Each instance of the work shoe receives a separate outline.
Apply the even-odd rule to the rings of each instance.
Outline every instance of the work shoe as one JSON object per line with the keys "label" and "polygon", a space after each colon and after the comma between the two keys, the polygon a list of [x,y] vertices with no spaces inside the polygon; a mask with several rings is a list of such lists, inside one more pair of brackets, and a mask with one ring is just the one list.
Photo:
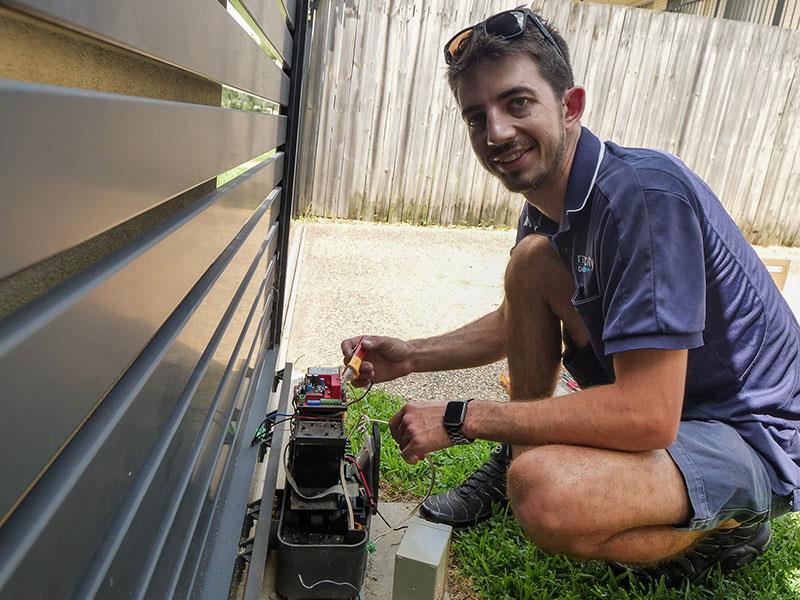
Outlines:
{"label": "work shoe", "polygon": [[664,576],[665,586],[676,587],[687,581],[692,584],[701,583],[713,568],[719,566],[722,573],[728,573],[753,561],[765,551],[771,542],[771,528],[769,520],[758,524],[714,531],[700,541],[682,556],[653,566],[628,566],[617,563],[612,566],[612,570],[619,574],[623,568],[642,578],[657,581]]}
{"label": "work shoe", "polygon": [[501,444],[493,450],[489,459],[460,485],[453,489],[425,500],[420,508],[420,515],[428,520],[449,525],[455,528],[471,526],[491,515],[493,503],[506,504],[506,475],[511,459],[511,450],[509,445]]}

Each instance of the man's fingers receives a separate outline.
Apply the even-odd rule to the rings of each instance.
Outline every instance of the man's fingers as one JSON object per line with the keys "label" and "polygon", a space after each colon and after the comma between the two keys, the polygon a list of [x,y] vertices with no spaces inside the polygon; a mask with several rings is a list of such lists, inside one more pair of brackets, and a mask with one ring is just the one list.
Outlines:
{"label": "man's fingers", "polygon": [[402,418],[402,413],[399,411],[390,418],[389,423],[390,431],[394,439],[396,440],[398,439],[397,435],[399,435],[397,431]]}
{"label": "man's fingers", "polygon": [[352,356],[359,337],[354,338],[349,338],[341,342],[341,349],[344,359],[345,365]]}
{"label": "man's fingers", "polygon": [[374,376],[375,370],[372,362],[363,361],[360,370],[360,378],[372,379]]}
{"label": "man's fingers", "polygon": [[413,465],[415,464],[424,458],[424,455],[420,456],[410,452],[402,452],[401,455],[402,457],[408,464]]}
{"label": "man's fingers", "polygon": [[351,384],[355,387],[360,388],[364,388],[372,383],[372,379],[363,376],[363,375],[356,379],[351,381]]}

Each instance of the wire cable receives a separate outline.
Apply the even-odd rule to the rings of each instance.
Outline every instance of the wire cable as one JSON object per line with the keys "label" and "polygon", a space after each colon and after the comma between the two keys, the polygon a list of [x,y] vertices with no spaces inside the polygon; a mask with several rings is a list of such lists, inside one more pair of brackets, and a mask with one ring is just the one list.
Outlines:
{"label": "wire cable", "polygon": [[356,458],[350,455],[346,455],[345,459],[353,465],[356,469],[360,477],[368,497],[369,503],[371,507],[375,507],[376,505],[372,491],[366,480],[365,474],[364,473]]}
{"label": "wire cable", "polygon": [[296,494],[301,498],[305,500],[315,500],[323,498],[334,493],[338,493],[341,489],[340,482],[313,496],[308,496],[302,493],[299,487],[295,481],[288,466],[288,455],[287,451],[290,445],[284,446],[283,457],[285,476],[286,480],[290,485]]}
{"label": "wire cable", "polygon": [[376,513],[386,525],[388,527],[392,530],[393,527],[386,519],[382,514],[379,509],[378,510],[376,506]]}
{"label": "wire cable", "polygon": [[345,467],[346,461],[342,460],[340,462],[340,480],[345,502],[348,510],[348,526],[350,531],[355,530],[355,523],[353,507],[348,492],[345,473]]}
{"label": "wire cable", "polygon": [[404,528],[403,526],[407,521],[411,519],[424,502],[430,497],[434,486],[436,477],[435,466],[430,456],[425,455],[431,470],[431,480],[427,492],[420,502],[411,509],[406,517],[401,520],[396,526],[381,534],[372,540],[376,544],[380,539],[389,534]]}
{"label": "wire cable", "polygon": [[347,403],[345,406],[348,407],[361,401],[367,396],[372,388],[373,384],[374,383],[370,382],[363,394],[359,397]]}
{"label": "wire cable", "polygon": [[301,574],[298,574],[299,581],[304,588],[308,589],[312,589],[317,586],[323,584],[330,584],[342,586],[348,586],[354,589],[358,594],[360,591],[357,587],[352,584],[348,582],[339,582],[331,580],[325,579],[316,582],[309,586],[304,582]]}

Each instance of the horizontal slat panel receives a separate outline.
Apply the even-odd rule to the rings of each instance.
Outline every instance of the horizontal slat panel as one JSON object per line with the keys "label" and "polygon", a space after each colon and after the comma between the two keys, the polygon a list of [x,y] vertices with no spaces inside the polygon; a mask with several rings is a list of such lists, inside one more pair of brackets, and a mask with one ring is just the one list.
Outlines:
{"label": "horizontal slat panel", "polygon": [[287,64],[291,65],[292,59],[292,46],[293,40],[284,20],[278,9],[277,0],[242,0],[242,4]]}
{"label": "horizontal slat panel", "polygon": [[[25,453],[13,453],[0,462],[0,512],[3,516],[63,445],[146,344],[192,286],[247,221],[281,176],[282,154],[258,166],[213,193],[208,198],[167,220],[160,228],[110,256],[0,323],[0,379],[4,387],[4,418],[0,420],[0,438],[5,448],[29,448]],[[277,215],[279,190],[273,191],[266,202]]]}
{"label": "horizontal slat panel", "polygon": [[[175,517],[187,486],[203,473],[198,473],[197,462],[215,451],[208,443],[209,431],[224,435],[237,392],[244,379],[244,365],[250,355],[262,314],[264,289],[269,293],[271,282],[264,279],[264,269],[269,262],[268,251],[261,253],[239,290],[233,304],[224,317],[177,402],[159,383],[160,370],[170,377],[181,376],[172,365],[162,363],[141,393],[159,398],[158,402],[175,406],[139,477],[108,530],[103,544],[99,547],[76,595],[81,598],[93,598],[97,593],[101,598],[134,597],[146,587],[150,574],[164,547],[164,540]],[[169,354],[188,353],[185,370],[197,353],[179,338]],[[189,326],[209,328],[215,324],[204,321]],[[270,271],[270,278],[274,278],[274,259]],[[129,444],[134,440],[122,440],[121,444]]]}
{"label": "horizontal slat panel", "polygon": [[[275,371],[276,354],[271,350],[262,363],[253,396],[241,415],[241,425],[228,442],[229,450],[225,468],[219,478],[213,504],[209,503],[211,513],[206,535],[202,540],[195,538],[190,546],[190,559],[186,562],[193,566],[194,575],[189,588],[178,587],[178,597],[188,600],[215,600],[226,595],[229,591],[235,558],[241,538],[243,520],[242,516],[246,511],[255,464],[260,450],[258,445],[252,447],[250,433],[256,429],[266,413]],[[265,506],[265,515],[269,515],[270,507]],[[147,600],[158,600],[155,596]],[[188,582],[182,578],[181,584]],[[197,552],[193,558],[191,552]]]}
{"label": "horizontal slat panel", "polygon": [[[272,524],[272,519],[259,518],[255,524],[252,548],[243,600],[259,600],[262,596],[262,590],[268,554]],[[288,436],[288,427],[280,427],[274,431],[272,443],[268,451],[260,500],[260,506],[273,506],[278,479],[279,470],[282,466],[282,450],[284,446],[284,438]],[[285,363],[279,398],[275,409],[279,413],[287,414],[289,410],[289,397],[293,390],[293,363]]]}
{"label": "horizontal slat panel", "polygon": [[[185,586],[197,565],[197,557],[203,544],[196,544],[195,540],[202,539],[210,526],[211,512],[220,495],[220,482],[232,457],[232,442],[240,435],[252,437],[256,426],[249,427],[242,421],[254,409],[254,380],[250,380],[246,394],[239,398],[238,412],[233,415],[235,422],[230,424],[225,436],[216,440],[213,448],[198,466],[199,474],[192,481],[184,496],[182,504],[169,532],[164,549],[159,558],[154,575],[144,597],[150,600],[159,600],[163,598],[191,598],[181,586]],[[267,365],[271,377],[274,372],[274,352],[264,350],[269,339],[270,318],[275,296],[274,291],[269,295],[258,339],[261,366]],[[227,565],[219,565],[220,569],[216,572],[219,577],[228,577],[233,570],[233,560]],[[246,508],[242,507],[237,541]],[[249,481],[242,483],[249,493]],[[264,410],[256,424],[263,418]],[[223,573],[224,567],[231,567]]]}
{"label": "horizontal slat panel", "polygon": [[[261,276],[253,277],[210,360],[205,372],[193,374],[195,389],[191,402],[184,402],[188,410],[168,446],[163,443],[161,460],[133,521],[112,525],[113,536],[127,536],[114,557],[102,547],[95,556],[101,564],[96,569],[97,582],[103,581],[100,597],[113,598],[120,594],[116,590],[125,590],[124,597],[137,597],[147,589],[151,575],[160,558],[169,564],[177,562],[176,555],[185,549],[181,544],[165,544],[167,536],[177,521],[180,532],[184,535],[190,534],[183,524],[191,525],[196,506],[208,492],[208,485],[213,467],[229,425],[248,359],[263,312],[264,294],[269,294],[275,277],[275,259],[269,260],[270,249],[266,249],[257,268]],[[264,267],[270,263],[268,278],[264,281]],[[79,597],[92,597],[89,589]],[[177,577],[174,567],[171,574]]]}
{"label": "horizontal slat panel", "polygon": [[295,0],[278,0],[282,3],[287,14],[289,27],[294,31],[296,19],[296,4]]}
{"label": "horizontal slat panel", "polygon": [[[132,366],[115,386],[5,526],[0,535],[0,554],[8,563],[0,565],[0,597],[46,599],[57,589],[61,597],[72,597],[80,577],[108,529],[120,504],[131,490],[154,443],[173,412],[177,398],[195,370],[200,356],[209,343],[246,272],[263,248],[267,225],[277,216],[275,203],[265,203],[242,232],[198,282]],[[35,577],[42,564],[48,564],[48,578]],[[64,553],[59,541],[72,540],[68,556]],[[127,597],[128,590],[119,589],[120,595]],[[270,231],[273,236],[277,228],[273,223]],[[130,570],[142,567],[131,563]],[[13,537],[15,543],[5,543]]]}
{"label": "horizontal slat panel", "polygon": [[213,0],[172,0],[165,2],[158,0],[75,0],[68,2],[54,2],[50,0],[1,0],[0,4],[6,4],[48,20],[184,69],[209,79],[238,88],[283,104],[288,104],[289,79],[267,55],[232,19],[221,4]]}
{"label": "horizontal slat panel", "polygon": [[99,93],[0,80],[0,178],[2,182],[3,218],[0,222],[0,278],[89,238],[259,154],[284,143],[286,134],[286,117]]}

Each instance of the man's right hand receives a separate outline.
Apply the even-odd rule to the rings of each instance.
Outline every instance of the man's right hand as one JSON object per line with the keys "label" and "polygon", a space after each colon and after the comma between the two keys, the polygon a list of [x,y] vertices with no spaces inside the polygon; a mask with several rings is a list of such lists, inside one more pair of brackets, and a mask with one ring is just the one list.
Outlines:
{"label": "man's right hand", "polygon": [[[363,336],[362,347],[365,351],[365,356],[361,365],[359,377],[351,382],[358,387],[364,387],[372,383],[379,383],[395,379],[409,374],[413,371],[411,346],[406,342],[397,338],[382,336]],[[341,344],[341,348],[344,358],[344,363],[347,365],[361,336],[357,336],[344,340]]]}

